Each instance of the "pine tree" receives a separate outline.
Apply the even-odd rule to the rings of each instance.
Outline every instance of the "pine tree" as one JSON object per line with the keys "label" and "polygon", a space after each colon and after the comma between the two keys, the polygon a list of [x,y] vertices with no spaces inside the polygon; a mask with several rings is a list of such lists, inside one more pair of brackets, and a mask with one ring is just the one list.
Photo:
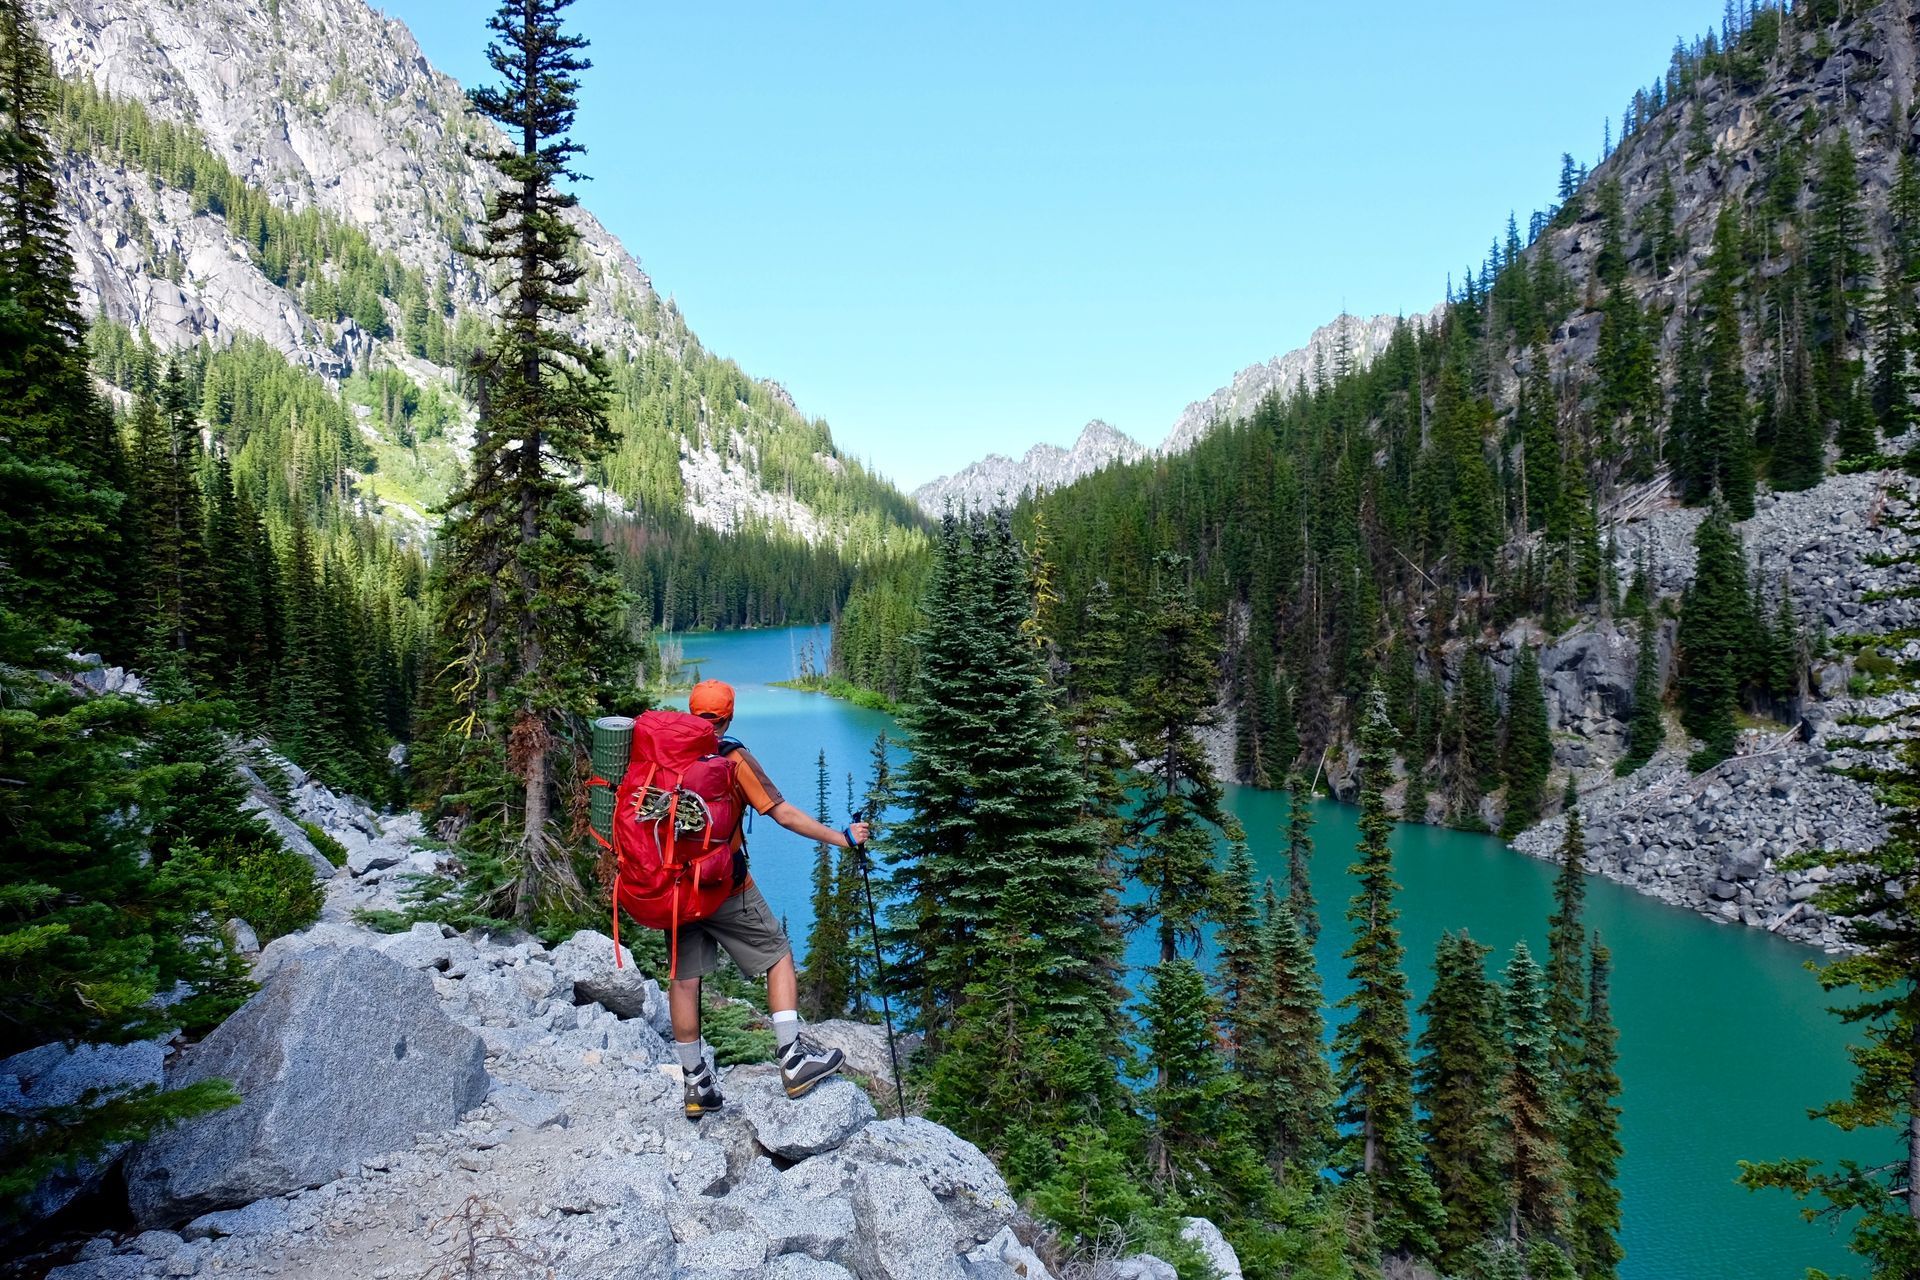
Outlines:
{"label": "pine tree", "polygon": [[[1101,953],[1116,958],[1123,954],[1125,922],[1119,909],[1121,852],[1126,836],[1132,757],[1122,733],[1129,706],[1126,696],[1125,649],[1120,616],[1107,581],[1102,577],[1089,588],[1078,633],[1067,652],[1063,722],[1076,754],[1083,785],[1083,817],[1098,829],[1106,902],[1103,910],[1109,937]],[[1118,968],[1112,974],[1116,1009],[1128,998]]]}
{"label": "pine tree", "polygon": [[1258,992],[1267,963],[1264,947],[1264,932],[1255,899],[1252,859],[1245,841],[1234,842],[1219,878],[1216,943],[1218,957],[1215,974],[1224,1019],[1229,1031],[1230,1061],[1238,1063],[1240,1049],[1248,1042],[1248,1022],[1260,1004]]}
{"label": "pine tree", "polygon": [[1562,1084],[1551,1068],[1552,1038],[1541,989],[1542,975],[1524,942],[1517,943],[1506,973],[1506,1033],[1508,1064],[1497,1107],[1504,1126],[1509,1237],[1517,1244],[1558,1239],[1565,1222],[1565,1163],[1560,1144],[1565,1118],[1562,1102]]}
{"label": "pine tree", "polygon": [[1289,799],[1289,815],[1286,829],[1288,866],[1288,905],[1296,926],[1310,945],[1319,939],[1320,926],[1311,878],[1313,821],[1307,784],[1298,772],[1289,775],[1286,785]]}
{"label": "pine tree", "polygon": [[1225,809],[1223,792],[1208,762],[1198,734],[1217,720],[1213,707],[1219,652],[1214,619],[1197,608],[1186,580],[1187,563],[1177,555],[1158,558],[1152,604],[1145,622],[1147,664],[1135,688],[1126,736],[1138,753],[1145,791],[1128,824],[1127,875],[1145,890],[1145,899],[1134,911],[1136,921],[1157,920],[1161,963],[1175,957],[1182,942],[1196,939],[1200,920],[1210,913],[1215,898],[1214,843],[1216,832],[1231,841],[1243,839],[1237,822]]}
{"label": "pine tree", "polygon": [[1236,1103],[1236,1084],[1220,1057],[1213,1023],[1216,1007],[1206,992],[1204,979],[1192,961],[1182,957],[1155,966],[1144,1008],[1147,1051],[1161,1067],[1155,1082],[1141,1098],[1149,1123],[1148,1161],[1153,1179],[1163,1195],[1219,1220],[1272,1217],[1275,1209],[1274,1184],[1254,1148]]}
{"label": "pine tree", "polygon": [[1765,654],[1764,680],[1772,696],[1780,718],[1790,722],[1798,719],[1800,699],[1804,696],[1805,639],[1802,626],[1794,608],[1789,584],[1784,575],[1777,595],[1773,622],[1768,631],[1770,644]]}
{"label": "pine tree", "polygon": [[6,500],[0,503],[0,583],[26,625],[63,627],[74,644],[82,644],[92,619],[117,617],[117,593],[125,566],[114,563],[125,468],[115,425],[93,389],[82,345],[82,323],[73,286],[73,267],[55,179],[56,155],[47,133],[52,113],[53,70],[24,0],[0,1],[0,107],[6,129],[0,147],[0,472],[6,476]]}
{"label": "pine tree", "polygon": [[1484,655],[1476,650],[1465,656],[1453,714],[1457,758],[1466,772],[1465,783],[1480,791],[1498,784],[1500,757],[1499,708],[1493,675]]}
{"label": "pine tree", "polygon": [[1623,1149],[1618,1135],[1620,1083],[1617,1072],[1617,1036],[1610,1013],[1610,953],[1595,934],[1589,954],[1588,1000],[1580,1037],[1581,1050],[1569,1080],[1570,1114],[1567,1127],[1568,1187],[1571,1204],[1567,1237],[1579,1280],[1614,1280],[1624,1253],[1617,1239],[1621,1224],[1621,1195],[1615,1183]]}
{"label": "pine tree", "polygon": [[971,895],[989,888],[970,874],[973,848],[986,846],[976,823],[978,777],[974,774],[982,727],[993,713],[975,676],[985,660],[979,562],[970,552],[962,522],[949,511],[943,520],[925,590],[925,622],[918,638],[919,674],[915,694],[901,715],[912,749],[902,771],[898,799],[905,812],[897,824],[887,856],[893,868],[889,936],[891,976],[911,1002],[922,1030],[936,1032],[950,1021],[975,947],[973,922],[984,918],[991,898],[973,901]]}
{"label": "pine tree", "polygon": [[207,538],[208,592],[212,610],[204,651],[206,663],[249,716],[256,715],[264,704],[271,663],[264,593],[270,585],[261,581],[254,540],[260,535],[250,507],[245,506],[235,491],[229,453],[218,446],[213,453],[214,473]]}
{"label": "pine tree", "polygon": [[1705,744],[1688,762],[1697,772],[1733,755],[1736,743],[1735,707],[1751,612],[1747,597],[1744,552],[1723,508],[1716,506],[1695,531],[1696,572],[1683,600],[1679,631],[1681,712],[1686,729]]}
{"label": "pine tree", "polygon": [[206,670],[202,645],[208,635],[209,571],[205,553],[205,513],[199,478],[201,458],[199,429],[181,364],[174,360],[163,377],[157,421],[151,424],[152,440],[143,444],[141,485],[136,492],[146,509],[146,562],[142,569],[154,602],[147,639],[156,660]]}
{"label": "pine tree", "polygon": [[[908,918],[936,921],[933,950],[921,939],[920,977],[939,1003],[921,1010],[933,1056],[929,1112],[1013,1164],[1015,1178],[1031,1179],[1052,1162],[1052,1138],[1114,1103],[1112,970],[1098,829],[1082,818],[1083,791],[1043,677],[1043,655],[1020,627],[1033,608],[1025,554],[1004,512],[972,523],[968,543],[975,597],[959,607],[967,701],[911,721],[914,751],[903,799],[913,813],[894,833],[900,855],[947,857],[945,814],[925,805],[934,789],[920,762],[928,728],[960,713],[971,731],[939,752],[942,763],[957,766],[972,809],[966,820],[974,841],[938,873],[953,895],[937,905],[918,895],[908,905]],[[948,643],[929,636],[929,651]]]}
{"label": "pine tree", "polygon": [[1896,164],[1895,179],[1888,198],[1890,241],[1882,272],[1875,323],[1875,368],[1871,400],[1884,434],[1890,438],[1906,433],[1916,422],[1916,408],[1908,391],[1916,358],[1920,358],[1920,315],[1916,314],[1914,288],[1920,281],[1920,170],[1911,154],[1902,148]]}
{"label": "pine tree", "polygon": [[1257,1005],[1245,1019],[1247,1027],[1236,1064],[1243,1083],[1243,1108],[1250,1120],[1254,1140],[1276,1173],[1317,1171],[1334,1146],[1333,1082],[1324,1052],[1323,993],[1313,953],[1292,912],[1291,904],[1278,898],[1270,881],[1265,888],[1261,943],[1265,968],[1257,987]]}
{"label": "pine tree", "polygon": [[849,1006],[856,1015],[868,1014],[870,997],[878,991],[878,966],[874,949],[876,942],[867,917],[869,860],[891,850],[891,814],[897,799],[890,753],[891,742],[884,730],[877,735],[870,751],[871,767],[860,810],[870,828],[868,841],[854,857],[841,857],[838,861],[835,891],[835,909],[848,929],[848,984]]}
{"label": "pine tree", "polygon": [[1507,729],[1503,749],[1503,768],[1506,791],[1502,835],[1510,837],[1537,819],[1542,807],[1544,787],[1551,769],[1552,748],[1536,656],[1531,646],[1522,643],[1516,655],[1508,693]]}
{"label": "pine tree", "polygon": [[428,780],[440,790],[465,793],[484,786],[505,798],[504,818],[485,815],[467,839],[513,868],[511,887],[496,906],[526,923],[545,910],[571,910],[583,902],[570,851],[551,828],[566,762],[557,742],[600,706],[634,666],[622,623],[623,603],[607,550],[580,532],[589,522],[577,475],[614,444],[607,413],[609,376],[603,356],[561,330],[586,304],[576,287],[586,272],[574,253],[580,234],[565,215],[578,201],[561,184],[579,179],[572,165],[582,149],[570,139],[584,39],[564,33],[559,18],[571,0],[507,0],[490,20],[489,61],[506,85],[471,91],[472,108],[500,125],[507,137],[478,153],[502,182],[490,199],[482,243],[462,247],[479,265],[505,268],[503,320],[470,368],[481,410],[467,483],[453,496],[441,539],[440,621],[454,721],[427,726],[431,734],[485,737],[471,762],[460,760],[460,778]]}
{"label": "pine tree", "polygon": [[1584,930],[1581,921],[1585,893],[1584,862],[1585,847],[1577,798],[1570,778],[1565,803],[1565,829],[1560,851],[1560,865],[1554,888],[1555,909],[1549,918],[1549,958],[1546,973],[1547,987],[1546,1012],[1552,1037],[1550,1063],[1556,1075],[1567,1081],[1580,1051],[1581,1020],[1587,1001],[1582,979]]}
{"label": "pine tree", "polygon": [[[845,914],[832,846],[816,842],[811,903],[813,918],[807,941],[807,960],[799,982],[800,1012],[811,1021],[843,1016],[851,1001],[850,955],[850,921]],[[824,748],[817,755],[817,799],[815,816],[825,826],[833,825],[829,803],[829,773]]]}
{"label": "pine tree", "polygon": [[1355,990],[1338,1004],[1349,1013],[1335,1037],[1341,1105],[1338,1118],[1348,1135],[1342,1164],[1345,1177],[1364,1179],[1374,1231],[1384,1252],[1428,1253],[1441,1215],[1434,1185],[1423,1167],[1414,1119],[1404,952],[1398,933],[1390,836],[1392,828],[1383,793],[1391,774],[1393,731],[1381,691],[1371,690],[1362,739],[1359,859],[1348,869],[1359,883],[1346,914],[1355,936],[1346,953]]}
{"label": "pine tree", "polygon": [[1704,355],[1706,382],[1705,400],[1699,424],[1698,454],[1705,479],[1719,492],[1736,520],[1753,515],[1754,475],[1738,285],[1742,272],[1738,224],[1732,202],[1723,207],[1716,228],[1703,301],[1712,327]]}
{"label": "pine tree", "polygon": [[1501,1227],[1506,1196],[1500,1175],[1500,1133],[1494,1116],[1504,1052],[1500,993],[1484,969],[1488,950],[1462,932],[1443,934],[1434,959],[1435,984],[1420,1010],[1425,1020],[1417,1078],[1422,1134],[1444,1216],[1435,1232],[1436,1261],[1450,1271],[1462,1271],[1472,1248]]}
{"label": "pine tree", "polygon": [[1629,773],[1647,763],[1664,740],[1665,726],[1663,711],[1664,691],[1661,670],[1657,625],[1650,611],[1643,615],[1639,627],[1632,707],[1629,722],[1629,749],[1617,768],[1622,773]]}

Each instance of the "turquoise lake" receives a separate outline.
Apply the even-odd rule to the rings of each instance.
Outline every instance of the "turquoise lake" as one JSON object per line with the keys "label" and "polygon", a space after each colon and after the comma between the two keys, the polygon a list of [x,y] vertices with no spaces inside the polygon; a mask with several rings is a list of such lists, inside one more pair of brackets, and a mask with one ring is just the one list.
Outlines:
{"label": "turquoise lake", "polygon": [[[1797,1280],[1809,1265],[1845,1270],[1851,1257],[1826,1225],[1806,1224],[1785,1194],[1750,1194],[1736,1185],[1737,1161],[1796,1155],[1873,1157],[1882,1149],[1807,1119],[1807,1109],[1842,1094],[1848,1086],[1847,1036],[1804,964],[1819,953],[1754,930],[1722,925],[1589,876],[1586,919],[1614,951],[1614,1013],[1620,1032],[1624,1159],[1621,1171],[1627,1280]],[[734,733],[752,749],[790,800],[812,809],[817,751],[828,754],[836,821],[843,821],[847,772],[864,791],[874,736],[897,731],[889,717],[819,695],[768,687],[795,674],[806,641],[825,652],[826,631],[806,629],[685,636],[684,653],[703,675],[731,681],[739,693]],[[1521,938],[1542,957],[1554,866],[1519,855],[1492,838],[1421,826],[1401,826],[1394,836],[1403,931],[1416,1003],[1429,986],[1431,953],[1442,932],[1462,928],[1495,950],[1489,962],[1500,967]],[[1357,840],[1355,809],[1317,801],[1313,877],[1324,929],[1316,951],[1330,1004],[1345,995],[1347,868]],[[755,878],[800,945],[810,921],[811,844],[762,819],[750,836]],[[1285,795],[1236,787],[1230,795],[1262,874],[1283,877]],[[1129,959],[1151,959],[1143,938]]]}

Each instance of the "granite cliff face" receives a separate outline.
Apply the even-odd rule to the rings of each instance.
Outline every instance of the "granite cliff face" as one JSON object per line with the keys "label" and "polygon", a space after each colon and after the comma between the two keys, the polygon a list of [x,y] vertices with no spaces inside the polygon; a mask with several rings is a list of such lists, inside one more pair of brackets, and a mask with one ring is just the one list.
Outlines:
{"label": "granite cliff face", "polygon": [[[491,125],[468,113],[462,86],[432,68],[405,25],[353,0],[35,0],[34,9],[59,76],[143,108],[153,121],[187,126],[234,175],[288,214],[312,211],[362,232],[374,251],[435,285],[450,328],[488,315],[488,282],[453,246],[476,233],[490,176],[468,150],[495,137]],[[103,146],[68,153],[61,177],[84,311],[147,334],[161,350],[253,334],[304,367],[332,380],[385,364],[401,369],[420,386],[452,389],[456,375],[351,319],[317,318],[299,291],[281,287],[257,265],[257,255],[222,212]],[[778,442],[810,480],[831,486],[852,466],[837,454],[822,424],[805,419],[779,384],[749,379],[734,370],[717,380],[741,387],[718,402],[703,398],[675,429],[680,460],[675,497],[681,510],[709,528],[780,528],[812,540],[838,538],[844,531],[794,496],[795,478],[761,462]],[[702,348],[671,299],[660,295],[634,255],[585,208],[574,209],[587,305],[574,321],[576,332],[621,361],[661,360],[687,374],[719,362]],[[389,297],[380,306],[396,332],[404,318]],[[627,492],[624,506],[644,506],[644,495]]]}

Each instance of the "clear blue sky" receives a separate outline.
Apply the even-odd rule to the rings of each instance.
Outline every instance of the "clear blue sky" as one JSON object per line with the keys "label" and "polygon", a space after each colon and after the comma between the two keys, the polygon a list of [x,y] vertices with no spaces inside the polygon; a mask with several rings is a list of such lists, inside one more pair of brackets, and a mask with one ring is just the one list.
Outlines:
{"label": "clear blue sky", "polygon": [[[1551,197],[1563,150],[1593,163],[1609,118],[1664,67],[1674,41],[1718,22],[1722,0],[1618,0],[1602,5],[1520,0],[1367,4],[697,3],[580,0],[570,22],[593,41],[576,135],[587,147],[585,200],[678,304],[709,348],[789,387],[804,411],[827,418],[840,444],[908,487],[995,450],[1016,454],[1040,439],[1066,444],[1092,416],[1156,444],[1180,410],[1246,365],[1292,348],[1344,307],[1358,314],[1426,311],[1517,210],[1522,220]],[[484,77],[484,0],[386,0],[385,10],[410,24],[432,62],[469,86]]]}

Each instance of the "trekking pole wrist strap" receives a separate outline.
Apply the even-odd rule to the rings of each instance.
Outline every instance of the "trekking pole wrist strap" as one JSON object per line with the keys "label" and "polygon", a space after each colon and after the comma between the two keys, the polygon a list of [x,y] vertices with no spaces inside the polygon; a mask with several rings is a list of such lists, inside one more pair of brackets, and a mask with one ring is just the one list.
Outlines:
{"label": "trekking pole wrist strap", "polygon": [[851,825],[842,829],[841,833],[846,843],[846,848],[851,849],[859,848],[858,844],[854,839],[851,832]]}

